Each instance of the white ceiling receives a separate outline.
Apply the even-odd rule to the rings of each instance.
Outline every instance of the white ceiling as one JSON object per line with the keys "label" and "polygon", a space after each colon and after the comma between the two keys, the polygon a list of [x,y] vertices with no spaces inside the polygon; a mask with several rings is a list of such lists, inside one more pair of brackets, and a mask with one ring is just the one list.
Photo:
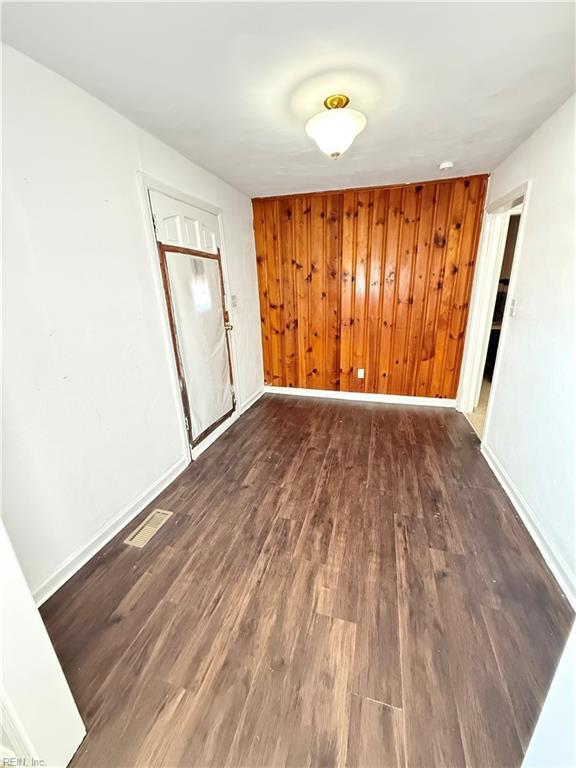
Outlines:
{"label": "white ceiling", "polygon": [[[3,37],[8,43],[71,80],[203,166],[252,196],[441,178],[437,163],[447,159],[455,161],[454,175],[490,171],[574,91],[574,5],[550,3],[282,3],[43,3],[4,3]],[[321,154],[304,132],[305,121],[321,108],[325,95],[340,90],[351,96],[351,106],[366,113],[369,125],[346,154],[335,161]]]}

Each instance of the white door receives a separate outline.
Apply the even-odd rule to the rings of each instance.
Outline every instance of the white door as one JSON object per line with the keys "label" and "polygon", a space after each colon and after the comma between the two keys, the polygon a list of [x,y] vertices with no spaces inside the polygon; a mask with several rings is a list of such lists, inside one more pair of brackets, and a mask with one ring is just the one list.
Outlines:
{"label": "white door", "polygon": [[167,299],[184,409],[188,423],[190,444],[196,445],[224,420],[232,415],[235,405],[228,334],[232,327],[229,323],[226,309],[219,249],[220,243],[218,216],[154,190],[149,190],[150,201],[153,214]]}
{"label": "white door", "polygon": [[150,203],[154,219],[157,239],[162,243],[189,248],[217,255],[220,246],[219,222],[216,214],[208,212],[155,190],[149,190]]}

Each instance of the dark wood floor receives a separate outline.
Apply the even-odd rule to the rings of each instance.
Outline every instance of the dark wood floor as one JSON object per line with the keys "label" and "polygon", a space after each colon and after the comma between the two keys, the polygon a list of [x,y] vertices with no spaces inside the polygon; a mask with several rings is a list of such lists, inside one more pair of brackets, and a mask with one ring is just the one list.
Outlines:
{"label": "dark wood floor", "polygon": [[123,545],[124,531],[42,607],[44,619],[89,731],[73,764],[76,768],[130,766],[365,766],[392,767],[519,766],[574,617],[535,547],[478,451],[478,442],[465,418],[451,410],[364,404],[268,395],[252,408],[151,505],[173,510],[174,515],[143,551]]}

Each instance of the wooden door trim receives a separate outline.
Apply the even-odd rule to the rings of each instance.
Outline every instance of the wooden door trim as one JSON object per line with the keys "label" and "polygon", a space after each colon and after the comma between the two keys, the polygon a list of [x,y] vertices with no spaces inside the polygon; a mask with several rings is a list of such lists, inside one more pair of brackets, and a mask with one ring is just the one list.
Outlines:
{"label": "wooden door trim", "polygon": [[[228,323],[228,313],[225,307],[224,296],[224,285],[220,251],[219,247],[216,254],[195,249],[172,245],[156,241],[165,299],[169,322],[172,345],[176,363],[180,392],[185,418],[187,435],[190,447],[194,448],[222,423],[232,416],[236,409],[236,398],[234,390],[234,380],[228,331],[226,327]],[[190,407],[190,402],[178,340],[174,308],[168,270],[166,254],[172,252],[209,259],[218,263],[221,292],[221,304],[223,321],[225,326],[225,334],[229,369],[230,381],[232,388],[232,409],[227,412],[195,438],[192,432],[192,421]]]}
{"label": "wooden door trim", "polygon": [[157,248],[165,253],[168,252],[172,252],[181,253],[187,255],[201,257],[219,261],[220,263],[220,249],[218,248],[216,253],[208,252],[196,249],[162,243],[161,241],[157,241]]}

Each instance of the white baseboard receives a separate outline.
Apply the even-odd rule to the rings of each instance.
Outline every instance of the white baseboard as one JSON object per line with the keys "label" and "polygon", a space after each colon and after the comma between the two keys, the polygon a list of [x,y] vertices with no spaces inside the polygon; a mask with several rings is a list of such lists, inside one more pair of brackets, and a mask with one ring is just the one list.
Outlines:
{"label": "white baseboard", "polygon": [[32,592],[37,607],[43,603],[67,581],[127,524],[134,518],[180,474],[189,465],[189,456],[184,456],[170,468],[136,500],[123,509],[115,518],[104,526],[89,543],[78,550],[69,557],[58,567],[57,571]]}
{"label": "white baseboard", "polygon": [[265,389],[263,386],[255,392],[243,402],[240,406],[240,412],[241,414],[248,410],[251,406],[261,398],[265,391]]}
{"label": "white baseboard", "polygon": [[542,532],[536,516],[497,458],[488,446],[482,442],[480,451],[489,465],[531,536],[565,596],[576,611],[576,584],[569,568],[562,557],[558,554]]}
{"label": "white baseboard", "polygon": [[264,392],[272,394],[313,397],[331,399],[336,399],[363,402],[371,402],[404,405],[411,405],[454,408],[456,404],[456,399],[433,398],[414,396],[407,396],[339,391],[271,386],[264,386]]}

